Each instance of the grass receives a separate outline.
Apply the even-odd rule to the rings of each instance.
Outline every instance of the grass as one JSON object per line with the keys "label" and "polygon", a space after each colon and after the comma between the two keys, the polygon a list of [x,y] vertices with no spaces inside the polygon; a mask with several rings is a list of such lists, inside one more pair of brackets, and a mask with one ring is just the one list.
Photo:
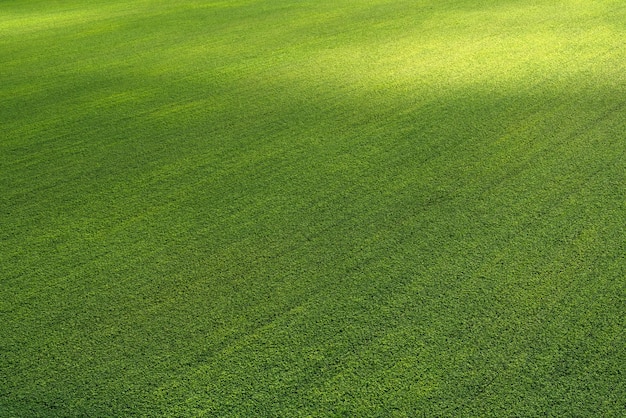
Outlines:
{"label": "grass", "polygon": [[268,0],[163,2],[158,0],[29,2],[6,0],[0,8],[0,416],[624,416],[624,321],[626,261],[626,142],[625,7],[619,1],[542,0],[300,1]]}

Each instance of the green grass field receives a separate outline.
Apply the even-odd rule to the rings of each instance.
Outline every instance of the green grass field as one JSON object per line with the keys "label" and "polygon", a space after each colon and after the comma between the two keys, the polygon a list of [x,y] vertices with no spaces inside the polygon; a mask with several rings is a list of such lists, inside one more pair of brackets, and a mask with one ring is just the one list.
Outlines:
{"label": "green grass field", "polygon": [[0,417],[208,416],[492,417],[618,417],[626,415],[626,28],[626,4],[621,0],[191,0],[178,2],[159,0],[2,0],[0,6]]}

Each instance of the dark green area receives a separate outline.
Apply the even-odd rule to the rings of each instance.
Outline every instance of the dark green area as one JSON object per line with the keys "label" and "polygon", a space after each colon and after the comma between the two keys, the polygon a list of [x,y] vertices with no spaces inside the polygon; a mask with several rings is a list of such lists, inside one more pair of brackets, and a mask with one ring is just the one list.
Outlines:
{"label": "dark green area", "polygon": [[626,292],[626,84],[625,7],[618,1],[529,1],[205,1],[3,1],[0,8],[0,416],[581,416],[623,416],[626,411],[624,323]]}

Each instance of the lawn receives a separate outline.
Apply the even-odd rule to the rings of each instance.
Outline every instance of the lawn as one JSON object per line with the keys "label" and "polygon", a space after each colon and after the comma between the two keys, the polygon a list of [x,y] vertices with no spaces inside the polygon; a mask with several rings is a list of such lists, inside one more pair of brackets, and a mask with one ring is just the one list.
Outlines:
{"label": "lawn", "polygon": [[626,70],[626,4],[616,0],[193,0],[174,2],[159,0],[3,0],[0,9],[0,417],[139,416],[275,417],[622,416],[626,413]]}

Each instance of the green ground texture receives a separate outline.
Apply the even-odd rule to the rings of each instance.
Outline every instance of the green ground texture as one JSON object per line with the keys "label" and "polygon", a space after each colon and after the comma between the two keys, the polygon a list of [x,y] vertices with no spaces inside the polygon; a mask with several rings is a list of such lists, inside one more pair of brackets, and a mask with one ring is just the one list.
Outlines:
{"label": "green ground texture", "polygon": [[149,0],[2,0],[0,10],[0,417],[212,416],[268,417],[625,416],[626,214],[626,4],[621,0],[195,0],[181,1]]}

